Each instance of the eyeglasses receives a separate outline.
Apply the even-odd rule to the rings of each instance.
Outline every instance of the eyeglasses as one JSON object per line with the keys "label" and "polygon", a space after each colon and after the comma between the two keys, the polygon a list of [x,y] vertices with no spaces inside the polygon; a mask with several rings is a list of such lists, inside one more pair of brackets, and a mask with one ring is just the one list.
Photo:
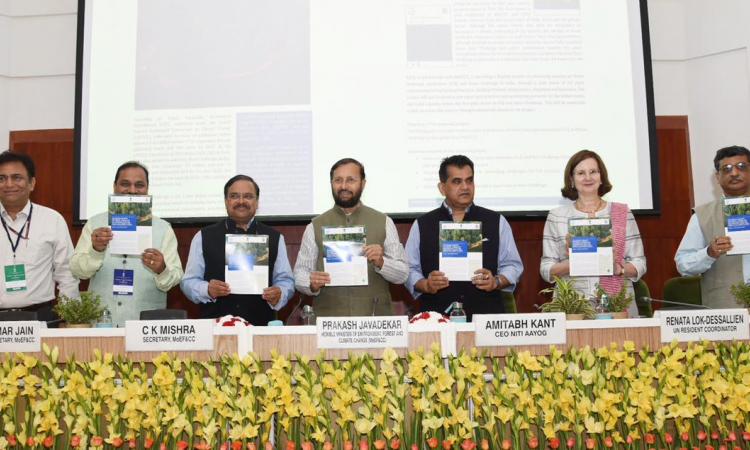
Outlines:
{"label": "eyeglasses", "polygon": [[719,167],[719,170],[725,174],[730,174],[733,170],[735,167],[738,171],[742,172],[746,172],[748,168],[748,163],[742,162],[738,162],[740,163],[732,164],[726,164],[724,165]]}
{"label": "eyeglasses", "polygon": [[256,198],[255,194],[249,193],[242,194],[238,193],[234,192],[236,193],[229,193],[228,195],[228,199],[230,200],[234,200],[234,201],[242,199],[249,200],[253,200]]}
{"label": "eyeglasses", "polygon": [[579,170],[574,172],[573,175],[577,177],[585,177],[586,175],[590,176],[594,176],[600,174],[600,173],[599,169],[592,169],[588,171],[583,170]]}
{"label": "eyeglasses", "polygon": [[9,180],[14,184],[19,184],[25,181],[27,179],[23,176],[18,174],[14,174],[9,176],[5,175],[0,175],[0,184],[5,183]]}

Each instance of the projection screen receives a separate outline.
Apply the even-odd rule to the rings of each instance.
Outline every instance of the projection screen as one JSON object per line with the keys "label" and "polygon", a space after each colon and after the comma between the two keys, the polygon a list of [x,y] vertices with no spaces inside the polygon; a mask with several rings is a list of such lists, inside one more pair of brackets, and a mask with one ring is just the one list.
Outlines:
{"label": "projection screen", "polygon": [[127,160],[139,160],[149,167],[155,215],[191,223],[225,215],[222,188],[227,179],[239,172],[254,177],[261,188],[259,215],[280,220],[308,218],[332,206],[328,170],[338,158],[353,157],[365,164],[368,180],[362,201],[376,209],[402,217],[413,217],[440,204],[437,168],[443,157],[463,153],[475,161],[476,203],[509,214],[540,214],[564,202],[560,195],[564,165],[573,152],[587,147],[602,154],[615,189],[606,198],[628,203],[633,210],[657,211],[654,177],[656,160],[650,57],[645,1],[621,0],[249,0],[80,0],[76,127],[79,178],[78,220],[105,210],[116,167]]}

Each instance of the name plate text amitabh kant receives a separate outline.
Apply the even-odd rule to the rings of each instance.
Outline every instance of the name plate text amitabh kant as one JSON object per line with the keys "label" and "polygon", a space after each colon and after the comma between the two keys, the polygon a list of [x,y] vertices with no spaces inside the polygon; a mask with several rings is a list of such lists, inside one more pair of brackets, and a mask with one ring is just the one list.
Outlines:
{"label": "name plate text amitabh kant", "polygon": [[707,340],[711,341],[744,340],[750,339],[749,317],[747,309],[731,309],[658,311],[661,328],[661,342],[666,343],[674,341],[685,342]]}
{"label": "name plate text amitabh kant", "polygon": [[318,317],[317,322],[317,338],[318,348],[325,349],[372,348],[404,348],[408,346],[408,316],[364,316],[362,317]]}
{"label": "name plate text amitabh kant", "polygon": [[41,351],[40,321],[15,321],[13,322],[0,322],[0,352],[6,353],[37,352]]}
{"label": "name plate text amitabh kant", "polygon": [[564,313],[533,313],[531,314],[475,314],[472,319],[475,325],[475,346],[506,346],[566,344],[566,319]]}
{"label": "name plate text amitabh kant", "polygon": [[210,319],[203,319],[199,320],[167,320],[145,321],[126,321],[126,351],[130,352],[137,351],[210,351],[214,349],[214,321]]}

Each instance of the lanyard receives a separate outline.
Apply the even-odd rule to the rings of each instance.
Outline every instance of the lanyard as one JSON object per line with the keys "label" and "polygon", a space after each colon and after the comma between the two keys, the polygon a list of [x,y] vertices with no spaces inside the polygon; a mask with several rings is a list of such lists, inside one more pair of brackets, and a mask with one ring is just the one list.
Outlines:
{"label": "lanyard", "polygon": [[[27,229],[26,239],[28,239],[28,231],[30,228],[30,223],[33,211],[33,204],[31,204],[29,214],[26,220],[23,225],[17,233],[14,229],[13,232],[17,234],[16,242],[14,244],[10,234],[9,228],[12,230],[6,223],[4,219],[0,215],[0,220],[6,232],[7,237],[12,249],[14,259],[15,261],[16,251],[19,246],[21,238],[25,229]],[[28,225],[28,229],[26,228]]]}

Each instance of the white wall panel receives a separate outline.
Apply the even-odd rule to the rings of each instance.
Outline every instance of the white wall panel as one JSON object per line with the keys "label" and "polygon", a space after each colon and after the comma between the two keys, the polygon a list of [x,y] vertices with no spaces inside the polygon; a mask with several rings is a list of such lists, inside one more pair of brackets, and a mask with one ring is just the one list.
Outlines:
{"label": "white wall panel", "polygon": [[55,75],[69,75],[75,73],[76,29],[76,15],[66,15],[16,17],[11,20],[10,61],[10,75],[17,77]]}
{"label": "white wall panel", "polygon": [[687,6],[686,20],[685,24],[687,49],[690,57],[723,52],[727,50],[746,46],[750,32],[747,22],[750,10],[750,3],[746,0],[689,0],[685,2]]}
{"label": "white wall panel", "polygon": [[9,129],[8,124],[9,114],[7,92],[8,79],[4,77],[0,76],[0,151],[6,150],[8,148],[9,140]]}
{"label": "white wall panel", "polygon": [[0,15],[0,76],[7,76],[10,72],[10,58],[9,54],[11,35],[10,19],[8,17]]}
{"label": "white wall panel", "polygon": [[77,0],[4,0],[8,7],[8,13],[15,16],[32,15],[46,15],[57,14],[76,13],[77,9]]}
{"label": "white wall panel", "polygon": [[7,93],[8,80],[7,76],[9,72],[10,60],[9,54],[10,28],[10,19],[3,14],[8,6],[8,1],[0,0],[0,151],[8,148],[9,113]]}
{"label": "white wall panel", "polygon": [[649,25],[652,60],[684,60],[686,56],[685,4],[684,0],[657,0],[648,2]]}
{"label": "white wall panel", "polygon": [[654,95],[655,111],[656,115],[689,115],[689,107],[688,103],[686,70],[684,62],[680,61],[653,61],[652,67],[654,90]]}
{"label": "white wall panel", "polygon": [[747,67],[748,57],[746,48],[690,60],[687,64],[688,93],[689,101],[689,120],[691,139],[691,153],[695,202],[700,204],[713,199],[721,193],[714,181],[712,161],[717,149],[731,145],[750,146],[750,87]]}
{"label": "white wall panel", "polygon": [[57,128],[71,128],[73,124],[77,0],[0,0],[0,148],[7,147],[9,130]]}
{"label": "white wall panel", "polygon": [[[15,78],[9,80],[7,105],[10,112],[9,125],[10,130],[44,129],[55,128],[72,128],[74,116],[75,78],[72,74],[67,76],[35,78]],[[7,136],[3,139],[7,141]]]}

